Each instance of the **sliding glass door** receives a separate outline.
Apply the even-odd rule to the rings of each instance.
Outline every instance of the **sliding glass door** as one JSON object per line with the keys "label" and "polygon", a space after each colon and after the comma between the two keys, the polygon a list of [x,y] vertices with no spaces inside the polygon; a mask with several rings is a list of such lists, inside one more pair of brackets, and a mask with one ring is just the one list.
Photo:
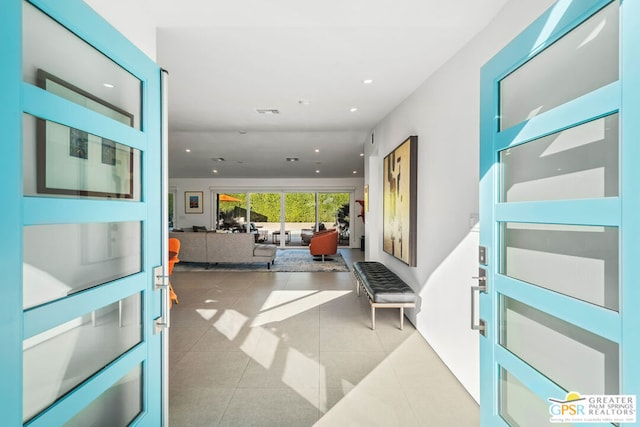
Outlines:
{"label": "sliding glass door", "polygon": [[263,243],[271,243],[273,240],[273,231],[280,231],[280,220],[281,214],[280,201],[281,197],[280,193],[250,193],[250,215],[252,224],[255,228],[255,232],[258,236],[257,241]]}
{"label": "sliding glass door", "polygon": [[339,234],[339,246],[350,246],[350,193],[318,193],[318,222],[324,224],[326,228],[335,228]]}
{"label": "sliding glass door", "polygon": [[280,232],[284,234],[284,244],[287,246],[301,246],[303,233],[306,234],[310,230],[315,229],[316,217],[316,194],[313,192],[285,193],[284,198],[284,230]]}
{"label": "sliding glass door", "polygon": [[296,192],[254,192],[248,193],[231,191],[214,193],[216,218],[215,227],[218,231],[231,232],[250,232],[256,236],[256,242],[273,244],[283,247],[307,247],[314,232],[323,229],[336,229],[339,233],[339,246],[351,247],[351,234],[350,211],[353,192],[318,192],[314,191]]}
{"label": "sliding glass door", "polygon": [[246,232],[247,228],[247,193],[223,193],[217,195],[217,214],[216,230],[235,232]]}

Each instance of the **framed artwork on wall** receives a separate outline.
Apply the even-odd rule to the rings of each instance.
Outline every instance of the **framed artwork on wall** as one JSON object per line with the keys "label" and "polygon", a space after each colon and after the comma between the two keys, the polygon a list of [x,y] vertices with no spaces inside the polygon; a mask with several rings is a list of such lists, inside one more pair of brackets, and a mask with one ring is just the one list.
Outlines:
{"label": "framed artwork on wall", "polygon": [[368,184],[364,186],[364,212],[369,212],[369,188]]}
{"label": "framed artwork on wall", "polygon": [[[134,195],[134,182],[140,178],[134,175],[139,163],[139,151],[120,143],[103,138],[85,131],[36,117],[36,153],[37,193],[48,194],[132,199]],[[60,97],[107,116],[129,126],[133,125],[133,115],[39,68],[37,72],[37,83],[39,87]]]}
{"label": "framed artwork on wall", "polygon": [[410,136],[383,159],[383,247],[384,251],[406,263],[410,266],[416,266],[417,262],[416,246],[417,240],[417,205],[416,201],[417,193],[417,136]]}
{"label": "framed artwork on wall", "polygon": [[203,191],[185,191],[185,214],[203,214]]}

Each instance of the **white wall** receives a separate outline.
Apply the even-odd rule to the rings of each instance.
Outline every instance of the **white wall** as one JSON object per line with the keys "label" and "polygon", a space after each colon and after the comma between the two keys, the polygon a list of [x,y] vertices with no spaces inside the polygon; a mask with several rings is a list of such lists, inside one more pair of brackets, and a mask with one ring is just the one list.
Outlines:
{"label": "white wall", "polygon": [[[212,227],[214,219],[212,211],[213,207],[213,202],[211,198],[211,187],[220,192],[256,192],[305,191],[354,192],[355,199],[360,200],[364,198],[363,178],[325,179],[240,179],[217,178],[205,179],[173,178],[169,180],[170,189],[175,189],[176,199],[174,222],[174,227],[185,227],[196,225]],[[351,241],[353,247],[360,247],[360,236],[364,234],[364,225],[362,220],[356,216],[361,212],[359,204],[353,203],[350,212]],[[185,214],[184,205],[184,191],[202,191],[204,207],[202,214]]]}
{"label": "white wall", "polygon": [[[554,2],[550,0],[539,1],[511,0],[485,29],[375,127],[373,143],[365,143],[365,152],[367,156],[365,182],[369,187],[370,210],[368,214],[365,235],[368,243],[367,258],[385,263],[419,292],[419,306],[407,314],[417,328],[473,397],[479,401],[479,334],[470,330],[470,288],[475,282],[470,278],[477,274],[478,231],[476,227],[478,208],[479,157],[480,67]],[[418,184],[417,267],[411,268],[382,251],[382,163],[384,156],[411,135],[418,135]]]}
{"label": "white wall", "polygon": [[149,15],[154,6],[151,0],[136,1],[124,0],[84,0],[84,2],[92,8],[142,51],[150,58],[155,61],[156,59],[156,27]]}

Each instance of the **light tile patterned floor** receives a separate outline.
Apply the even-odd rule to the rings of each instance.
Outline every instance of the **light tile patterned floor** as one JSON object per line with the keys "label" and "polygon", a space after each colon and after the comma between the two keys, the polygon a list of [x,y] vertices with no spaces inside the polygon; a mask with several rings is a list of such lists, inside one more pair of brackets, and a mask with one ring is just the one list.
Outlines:
{"label": "light tile patterned floor", "polygon": [[[342,426],[427,426],[470,427],[479,425],[479,410],[477,405],[411,324],[405,320],[405,329],[400,331],[397,309],[377,310],[376,331],[370,330],[370,309],[365,297],[356,297],[353,273],[204,272],[179,272],[171,279],[181,301],[172,311],[170,338],[170,426],[175,427],[218,426]],[[363,258],[359,250],[340,249],[349,264]]]}

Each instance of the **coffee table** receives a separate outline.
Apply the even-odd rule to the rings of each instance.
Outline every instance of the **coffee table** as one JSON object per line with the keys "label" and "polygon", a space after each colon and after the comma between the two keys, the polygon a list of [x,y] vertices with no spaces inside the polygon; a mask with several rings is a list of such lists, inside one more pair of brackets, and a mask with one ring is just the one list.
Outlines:
{"label": "coffee table", "polygon": [[[272,243],[276,244],[280,243],[280,236],[281,232],[279,231],[273,231],[272,234]],[[291,241],[291,235],[290,230],[285,230],[285,243],[290,243]]]}

